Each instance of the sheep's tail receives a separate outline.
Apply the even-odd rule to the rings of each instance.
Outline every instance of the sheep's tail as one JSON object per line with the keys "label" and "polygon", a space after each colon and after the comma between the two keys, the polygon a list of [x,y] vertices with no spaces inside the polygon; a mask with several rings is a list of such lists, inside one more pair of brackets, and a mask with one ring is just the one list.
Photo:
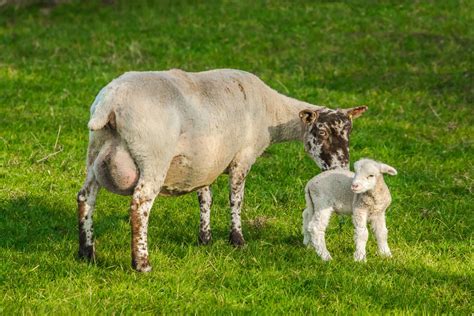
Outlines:
{"label": "sheep's tail", "polygon": [[110,122],[113,127],[115,125],[115,121],[114,102],[111,102],[105,93],[105,88],[100,91],[91,107],[91,117],[88,123],[88,128],[92,131],[100,130],[101,129]]}

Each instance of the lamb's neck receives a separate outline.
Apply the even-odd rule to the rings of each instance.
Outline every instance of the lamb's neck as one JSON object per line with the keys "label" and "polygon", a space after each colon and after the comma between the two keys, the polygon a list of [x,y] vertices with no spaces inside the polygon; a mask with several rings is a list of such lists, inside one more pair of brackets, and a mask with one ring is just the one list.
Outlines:
{"label": "lamb's neck", "polygon": [[382,176],[377,179],[377,182],[374,188],[363,193],[357,194],[359,200],[368,205],[372,206],[382,204],[384,204],[390,196],[389,190]]}
{"label": "lamb's neck", "polygon": [[269,128],[271,140],[271,143],[276,143],[294,140],[302,140],[303,134],[303,126],[299,116],[300,111],[307,109],[317,109],[322,107],[317,106],[292,98],[288,97],[278,93],[273,93],[267,98],[266,103],[267,111],[270,119],[269,124]]}

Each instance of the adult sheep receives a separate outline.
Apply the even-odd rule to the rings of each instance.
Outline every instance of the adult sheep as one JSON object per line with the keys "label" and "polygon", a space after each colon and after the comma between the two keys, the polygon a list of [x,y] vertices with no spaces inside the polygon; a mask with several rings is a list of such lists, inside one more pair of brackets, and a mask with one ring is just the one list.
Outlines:
{"label": "adult sheep", "polygon": [[88,124],[90,135],[88,150],[86,180],[78,195],[79,257],[95,259],[92,218],[97,192],[101,186],[114,193],[133,196],[130,208],[132,266],[138,271],[144,272],[152,270],[148,260],[147,239],[148,218],[155,198],[158,194],[174,196],[197,191],[201,212],[200,241],[207,244],[210,240],[210,209],[212,201],[210,186],[221,173],[229,173],[231,218],[230,242],[237,247],[244,244],[240,216],[246,176],[256,159],[272,143],[294,140],[301,140],[304,132],[314,134],[313,140],[319,149],[311,154],[317,163],[324,169],[329,169],[337,166],[347,168],[349,156],[349,135],[351,127],[351,118],[359,116],[367,107],[360,107],[343,110],[329,110],[284,96],[269,87],[254,75],[243,71],[226,69],[192,73],[174,69],[169,71],[151,72],[128,72],[114,80],[100,91],[91,107],[91,118]]}

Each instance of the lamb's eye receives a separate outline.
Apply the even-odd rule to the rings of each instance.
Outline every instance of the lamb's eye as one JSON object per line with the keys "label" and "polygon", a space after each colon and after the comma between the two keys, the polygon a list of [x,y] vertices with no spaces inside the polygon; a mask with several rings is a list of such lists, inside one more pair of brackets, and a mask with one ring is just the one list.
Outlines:
{"label": "lamb's eye", "polygon": [[373,178],[374,176],[375,175],[370,175],[366,178]]}
{"label": "lamb's eye", "polygon": [[319,135],[324,136],[327,134],[326,131],[322,130],[319,130],[318,133]]}

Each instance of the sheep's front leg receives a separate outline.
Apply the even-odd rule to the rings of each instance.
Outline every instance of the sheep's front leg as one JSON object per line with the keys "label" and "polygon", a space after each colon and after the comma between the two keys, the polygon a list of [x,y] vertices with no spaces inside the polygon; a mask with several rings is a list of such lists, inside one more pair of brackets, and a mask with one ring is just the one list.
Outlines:
{"label": "sheep's front leg", "polygon": [[233,245],[239,247],[244,245],[245,243],[243,236],[241,225],[241,209],[243,201],[244,196],[245,178],[248,173],[249,169],[246,165],[235,163],[229,168],[229,178],[230,192],[229,196],[231,211],[231,229],[230,233],[229,240]]}
{"label": "sheep's front leg", "polygon": [[211,186],[207,186],[197,190],[197,194],[200,207],[200,225],[199,240],[200,244],[205,245],[210,243],[212,238],[211,231],[210,223],[210,219],[212,200],[212,193],[210,187]]}
{"label": "sheep's front leg", "polygon": [[355,209],[352,216],[354,227],[355,236],[354,234],[355,245],[356,249],[355,248],[354,259],[356,261],[366,261],[366,244],[368,239],[367,218],[367,211],[364,209]]}
{"label": "sheep's front leg", "polygon": [[130,209],[130,218],[132,233],[131,241],[132,263],[132,267],[139,272],[148,272],[152,270],[148,257],[147,236],[148,221],[151,209],[155,198],[157,194],[152,188],[142,181],[137,186],[134,191]]}
{"label": "sheep's front leg", "polygon": [[391,252],[388,245],[387,239],[388,235],[388,231],[386,227],[385,212],[372,216],[369,219],[378,245],[379,253],[383,256],[387,257],[391,257]]}
{"label": "sheep's front leg", "polygon": [[93,235],[93,214],[95,207],[96,197],[99,190],[99,186],[90,170],[89,172],[86,181],[82,188],[79,192],[77,196],[78,209],[77,213],[78,217],[79,239],[79,246],[78,257],[90,260],[95,260],[95,249]]}
{"label": "sheep's front leg", "polygon": [[315,209],[313,217],[308,225],[308,230],[311,236],[311,245],[315,248],[316,252],[321,258],[322,260],[327,261],[331,260],[332,258],[326,247],[325,236],[325,232],[329,222],[333,209],[331,208],[324,208],[326,209],[316,210]]}

